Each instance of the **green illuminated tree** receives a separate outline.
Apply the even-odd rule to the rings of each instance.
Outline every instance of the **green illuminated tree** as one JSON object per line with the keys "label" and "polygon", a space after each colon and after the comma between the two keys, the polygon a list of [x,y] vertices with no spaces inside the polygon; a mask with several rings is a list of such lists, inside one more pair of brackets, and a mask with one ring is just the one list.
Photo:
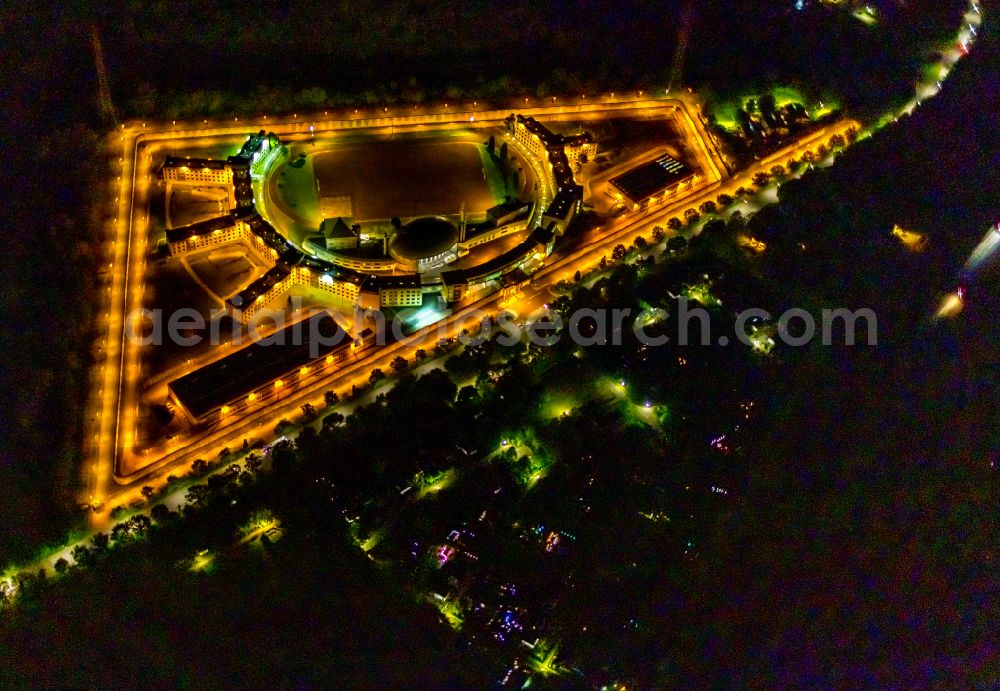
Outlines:
{"label": "green illuminated tree", "polygon": [[84,545],[77,545],[72,549],[71,554],[74,562],[85,568],[95,563],[96,559],[97,550]]}
{"label": "green illuminated tree", "polygon": [[126,522],[121,522],[112,527],[111,532],[111,537],[115,542],[117,544],[122,544],[129,538],[129,527]]}
{"label": "green illuminated tree", "polygon": [[259,471],[263,465],[263,461],[260,456],[255,453],[251,453],[246,456],[244,463],[248,472],[255,473]]}
{"label": "green illuminated tree", "polygon": [[617,244],[613,249],[611,255],[612,261],[617,262],[623,261],[625,257],[627,252],[626,247],[622,244]]}
{"label": "green illuminated tree", "polygon": [[306,403],[301,406],[303,417],[307,422],[311,422],[317,418],[318,414],[314,406],[310,403]]}
{"label": "green illuminated tree", "polygon": [[282,419],[276,424],[274,431],[277,436],[285,436],[289,432],[292,427],[291,421],[287,419]]}
{"label": "green illuminated tree", "polygon": [[731,215],[727,223],[727,231],[732,232],[742,230],[746,228],[746,220],[743,215],[739,210],[735,210]]}
{"label": "green illuminated tree", "polygon": [[93,546],[99,550],[104,550],[108,547],[110,539],[108,533],[99,532],[93,536],[92,541]]}
{"label": "green illuminated tree", "polygon": [[186,495],[186,503],[195,507],[200,507],[207,503],[210,493],[209,485],[201,484],[197,484],[188,488]]}
{"label": "green illuminated tree", "polygon": [[339,401],[339,395],[334,390],[329,390],[324,393],[324,401],[327,407],[336,405]]}
{"label": "green illuminated tree", "polygon": [[768,93],[760,97],[757,104],[762,118],[769,127],[773,127],[776,123],[776,101],[773,95]]}
{"label": "green illuminated tree", "polygon": [[322,422],[322,426],[325,431],[338,426],[344,422],[345,418],[343,414],[335,412],[333,412],[324,417]]}
{"label": "green illuminated tree", "polygon": [[369,383],[373,384],[385,378],[385,373],[379,368],[374,368],[370,374],[369,379]]}
{"label": "green illuminated tree", "polygon": [[390,362],[390,366],[394,373],[399,374],[405,371],[408,367],[408,362],[403,356],[397,356]]}
{"label": "green illuminated tree", "polygon": [[682,251],[687,248],[688,240],[683,236],[677,235],[670,238],[666,243],[666,247],[669,251],[674,252]]}
{"label": "green illuminated tree", "polygon": [[480,398],[479,393],[476,387],[472,385],[463,386],[457,395],[456,404],[460,409],[470,410],[479,403]]}
{"label": "green illuminated tree", "polygon": [[756,133],[753,127],[752,120],[748,112],[743,109],[739,109],[736,114],[736,118],[743,132],[747,138],[751,138],[755,136]]}

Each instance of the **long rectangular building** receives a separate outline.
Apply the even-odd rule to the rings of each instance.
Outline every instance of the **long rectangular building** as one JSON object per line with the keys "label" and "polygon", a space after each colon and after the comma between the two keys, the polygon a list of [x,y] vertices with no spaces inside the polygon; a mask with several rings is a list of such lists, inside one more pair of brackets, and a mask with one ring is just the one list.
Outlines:
{"label": "long rectangular building", "polygon": [[217,361],[179,378],[168,385],[170,399],[196,426],[218,420],[247,406],[280,394],[283,389],[313,373],[344,359],[353,343],[350,338],[328,313],[322,312],[300,322],[288,326]]}
{"label": "long rectangular building", "polygon": [[650,201],[665,198],[690,185],[695,176],[694,171],[668,154],[664,154],[654,160],[638,166],[610,180],[611,193],[614,198],[628,205],[631,209],[635,210],[647,205]]}

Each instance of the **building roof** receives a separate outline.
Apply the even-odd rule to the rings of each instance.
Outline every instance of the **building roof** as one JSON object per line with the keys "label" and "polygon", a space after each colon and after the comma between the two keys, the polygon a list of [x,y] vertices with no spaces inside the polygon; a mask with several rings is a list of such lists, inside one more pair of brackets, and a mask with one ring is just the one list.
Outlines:
{"label": "building roof", "polygon": [[244,289],[227,300],[229,304],[237,309],[245,309],[254,303],[257,298],[265,294],[278,283],[286,278],[291,273],[291,269],[283,263],[278,263],[260,277],[251,283]]}
{"label": "building roof", "polygon": [[164,163],[164,167],[187,167],[192,169],[205,168],[213,170],[225,170],[228,164],[225,160],[195,158],[166,155]]}
{"label": "building roof", "polygon": [[530,210],[531,202],[525,202],[515,199],[510,199],[487,210],[487,216],[491,219],[496,220],[514,214],[518,216],[525,215]]}
{"label": "building roof", "polygon": [[196,236],[209,234],[217,230],[221,230],[230,228],[234,226],[236,221],[233,214],[226,214],[176,228],[167,229],[166,236],[168,243],[180,242]]}
{"label": "building roof", "polygon": [[276,379],[293,372],[315,359],[349,347],[352,341],[330,315],[324,312],[301,322],[286,327],[279,332],[243,348],[221,359],[170,383],[169,388],[195,419],[224,405],[241,399],[269,384]]}
{"label": "building roof", "polygon": [[440,276],[445,286],[468,284],[468,279],[465,270],[461,269],[454,269],[441,272]]}
{"label": "building roof", "polygon": [[565,220],[576,205],[582,198],[582,187],[574,184],[560,189],[555,196],[550,204],[543,215]]}
{"label": "building roof", "polygon": [[620,190],[634,202],[639,203],[653,196],[693,174],[690,168],[669,155],[665,154],[655,160],[639,166],[612,179],[610,183]]}
{"label": "building roof", "polygon": [[335,219],[325,219],[322,223],[320,229],[322,233],[325,237],[330,239],[337,238],[353,238],[357,236],[352,229],[353,219],[351,224],[348,224],[342,216]]}
{"label": "building roof", "polygon": [[531,133],[537,135],[547,148],[562,148],[566,146],[577,146],[595,142],[592,136],[588,131],[573,135],[565,135],[553,132],[533,117],[519,114],[510,114],[507,119],[519,122]]}
{"label": "building roof", "polygon": [[254,154],[258,152],[263,146],[264,142],[268,140],[270,136],[262,128],[256,135],[249,135],[247,139],[236,156],[231,158],[238,158],[248,163],[252,161]]}
{"label": "building roof", "polygon": [[541,244],[546,244],[553,238],[553,231],[549,228],[537,228],[523,241],[509,250],[480,265],[466,268],[464,272],[470,282],[474,283],[482,280],[498,272],[502,273],[512,269],[521,263]]}
{"label": "building roof", "polygon": [[568,137],[551,131],[531,116],[513,115],[507,117],[508,122],[520,123],[530,132],[538,137],[546,148],[554,180],[557,189],[554,199],[545,212],[548,215],[564,220],[575,206],[583,197],[583,188],[577,185],[565,151],[565,146],[573,146],[593,142],[592,136],[586,132]]}
{"label": "building roof", "polygon": [[449,221],[440,217],[423,217],[415,220],[402,227],[395,235],[390,244],[390,252],[394,257],[407,260],[418,260],[435,256],[445,253],[455,245],[458,239],[458,229]]}
{"label": "building roof", "polygon": [[275,228],[258,214],[255,209],[250,209],[234,212],[240,220],[244,220],[249,226],[252,232],[263,240],[266,245],[280,254],[284,253],[295,248],[285,238],[282,234],[278,232]]}
{"label": "building roof", "polygon": [[420,275],[416,274],[404,274],[400,275],[369,275],[362,280],[360,290],[370,293],[376,293],[382,290],[422,288],[422,283]]}
{"label": "building roof", "polygon": [[301,253],[296,265],[296,267],[305,268],[317,274],[329,275],[334,279],[340,282],[348,282],[356,285],[360,285],[364,279],[364,276],[353,270],[337,266],[325,261]]}

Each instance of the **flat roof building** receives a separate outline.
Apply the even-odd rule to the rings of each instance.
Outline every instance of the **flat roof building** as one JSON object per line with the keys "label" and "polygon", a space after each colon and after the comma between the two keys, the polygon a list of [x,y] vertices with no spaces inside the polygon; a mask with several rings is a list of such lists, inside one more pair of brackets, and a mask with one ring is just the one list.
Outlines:
{"label": "flat roof building", "polygon": [[[288,326],[225,357],[169,383],[168,388],[171,399],[195,425],[212,421],[252,403],[272,396],[291,382],[311,373],[317,366],[321,367],[343,359],[351,345],[351,339],[328,313],[322,312],[300,322]],[[304,366],[309,371],[302,373]]]}
{"label": "flat roof building", "polygon": [[680,189],[689,185],[695,176],[694,171],[668,154],[664,154],[656,159],[636,167],[610,180],[611,194],[619,201],[626,202],[631,208],[636,209],[648,203],[651,199],[669,196]]}
{"label": "flat roof building", "polygon": [[359,306],[364,309],[377,309],[381,307],[408,307],[421,306],[423,299],[423,283],[420,274],[407,274],[403,275],[371,275],[364,279],[360,285],[359,300]]}

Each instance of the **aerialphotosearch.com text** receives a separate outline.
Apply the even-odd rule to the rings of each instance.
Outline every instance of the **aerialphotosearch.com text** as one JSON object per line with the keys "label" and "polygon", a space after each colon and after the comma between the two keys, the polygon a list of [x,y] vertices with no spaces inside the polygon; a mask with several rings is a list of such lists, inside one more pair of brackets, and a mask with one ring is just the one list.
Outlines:
{"label": "aerialphotosearch.com text", "polygon": [[366,335],[367,344],[381,345],[405,339],[416,345],[422,342],[432,345],[452,337],[467,345],[476,345],[494,337],[498,346],[512,346],[525,343],[543,347],[555,345],[565,338],[581,347],[623,345],[630,334],[642,346],[659,347],[671,344],[682,346],[726,346],[734,342],[757,348],[763,339],[797,348],[818,341],[823,345],[877,346],[878,320],[872,309],[823,308],[818,316],[802,308],[790,308],[776,317],[763,308],[750,308],[736,313],[730,328],[722,328],[719,317],[681,297],[672,305],[674,314],[661,309],[647,310],[582,308],[565,315],[548,308],[526,320],[505,309],[497,313],[465,309],[457,313],[444,309],[435,312],[436,323],[415,330],[408,324],[416,309],[399,310],[390,318],[382,310],[357,310],[348,315],[341,315],[334,333],[320,331],[318,320],[301,318],[310,314],[309,309],[260,310],[244,326],[239,319],[226,319],[224,310],[213,311],[207,318],[194,308],[183,308],[164,315],[163,310],[136,309],[127,321],[127,337],[139,347],[169,343],[184,346],[254,343],[265,345],[310,345],[317,353],[324,348]]}

